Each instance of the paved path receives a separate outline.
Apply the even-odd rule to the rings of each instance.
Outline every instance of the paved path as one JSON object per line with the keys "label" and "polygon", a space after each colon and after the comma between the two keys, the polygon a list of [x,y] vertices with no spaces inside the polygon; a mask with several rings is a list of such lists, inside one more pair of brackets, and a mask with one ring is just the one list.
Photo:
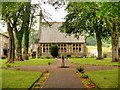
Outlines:
{"label": "paved path", "polygon": [[[57,71],[55,70],[59,71],[57,70],[62,68],[57,68],[61,66],[61,61],[59,58],[56,63],[57,64],[52,65],[54,64],[50,65],[46,65],[38,66],[25,66],[11,67],[7,69],[10,70],[17,70],[30,71],[43,72],[46,70],[47,70],[51,73]],[[65,60],[65,65],[70,67],[68,68],[71,70],[76,70],[77,65],[78,66],[80,66],[84,67],[85,71],[90,71],[103,70],[109,70],[115,68],[119,68],[116,66],[102,66],[96,65],[98,66],[90,65],[82,65],[76,64],[78,65],[74,64],[69,64],[67,60]]]}
{"label": "paved path", "polygon": [[[74,69],[68,68],[60,68],[61,64],[61,60],[57,60],[56,64],[56,68],[57,68],[54,72],[50,74],[50,76],[47,80],[43,86],[43,88],[85,88],[80,79],[76,74]],[[67,60],[65,60],[65,66],[69,66],[69,64]]]}
{"label": "paved path", "polygon": [[[25,66],[17,67],[7,68],[10,70],[19,70],[34,71],[41,72],[47,70],[50,72],[50,76],[46,81],[43,86],[43,88],[85,88],[80,79],[79,76],[76,75],[76,66],[78,65],[73,64],[69,64],[68,60],[65,60],[65,66],[69,66],[69,68],[60,68],[61,64],[61,60],[59,59],[57,60],[55,65],[39,66]],[[82,65],[85,67],[85,71],[89,71],[102,70],[108,70],[113,68],[117,68],[118,67],[110,66],[100,66],[86,65],[88,66],[84,65],[86,66]]]}

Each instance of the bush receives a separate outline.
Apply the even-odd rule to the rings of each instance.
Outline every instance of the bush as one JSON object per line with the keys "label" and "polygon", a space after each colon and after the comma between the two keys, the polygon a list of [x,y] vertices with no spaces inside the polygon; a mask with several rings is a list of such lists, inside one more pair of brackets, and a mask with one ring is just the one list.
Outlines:
{"label": "bush", "polygon": [[43,57],[39,57],[42,59],[46,58],[42,56]]}
{"label": "bush", "polygon": [[88,75],[87,74],[83,74],[79,77],[84,78],[88,78]]}
{"label": "bush", "polygon": [[47,56],[46,58],[48,59],[51,58]]}
{"label": "bush", "polygon": [[77,70],[80,72],[84,72],[84,68],[80,66],[76,68],[78,69]]}
{"label": "bush", "polygon": [[67,55],[68,58],[72,56],[71,55]]}
{"label": "bush", "polygon": [[7,67],[13,67],[9,64],[6,64]]}
{"label": "bush", "polygon": [[6,59],[5,55],[4,57],[3,55],[1,59]]}
{"label": "bush", "polygon": [[103,54],[103,57],[106,58],[107,58],[107,54]]}
{"label": "bush", "polygon": [[50,51],[52,56],[55,58],[58,56],[58,46],[56,44],[52,44],[51,47]]}
{"label": "bush", "polygon": [[84,81],[85,86],[86,85],[89,86],[93,83],[89,80],[90,79]]}
{"label": "bush", "polygon": [[48,62],[48,65],[51,65],[51,62]]}

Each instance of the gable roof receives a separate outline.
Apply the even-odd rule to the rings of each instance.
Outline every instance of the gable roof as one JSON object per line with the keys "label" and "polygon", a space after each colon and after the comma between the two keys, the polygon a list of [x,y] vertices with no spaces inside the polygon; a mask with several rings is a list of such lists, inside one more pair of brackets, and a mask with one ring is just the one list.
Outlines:
{"label": "gable roof", "polygon": [[85,37],[83,36],[79,37],[79,39],[76,39],[74,36],[74,35],[69,36],[64,33],[63,33],[58,30],[58,26],[59,27],[63,24],[61,23],[56,22],[52,23],[52,26],[50,27],[44,25],[41,27],[40,40],[39,42],[42,43],[84,43],[85,41]]}

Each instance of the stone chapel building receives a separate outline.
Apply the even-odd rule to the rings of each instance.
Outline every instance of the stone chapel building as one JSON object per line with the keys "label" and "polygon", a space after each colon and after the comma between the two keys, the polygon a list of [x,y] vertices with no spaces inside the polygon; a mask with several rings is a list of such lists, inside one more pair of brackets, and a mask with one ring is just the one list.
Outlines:
{"label": "stone chapel building", "polygon": [[60,32],[58,29],[62,24],[62,22],[50,22],[51,26],[51,27],[44,25],[42,25],[41,29],[39,33],[40,33],[39,38],[39,43],[38,47],[39,45],[38,53],[41,58],[41,56],[44,57],[52,57],[50,53],[51,44],[56,43],[59,49],[59,56],[64,55],[64,56],[75,57],[82,57],[86,56],[87,53],[86,50],[85,38],[86,37],[82,36],[78,39],[75,38],[74,35],[69,36],[64,33]]}
{"label": "stone chapel building", "polygon": [[9,47],[8,49],[9,41],[9,37],[5,35],[2,33],[0,33],[0,58],[4,58],[8,57],[8,53]]}

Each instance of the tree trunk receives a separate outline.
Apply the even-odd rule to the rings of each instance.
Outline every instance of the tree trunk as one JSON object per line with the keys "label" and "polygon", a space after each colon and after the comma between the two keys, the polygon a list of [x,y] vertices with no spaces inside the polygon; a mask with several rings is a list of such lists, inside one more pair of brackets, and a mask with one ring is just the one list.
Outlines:
{"label": "tree trunk", "polygon": [[115,38],[112,38],[112,60],[114,62],[118,61],[119,57],[118,59],[118,46],[117,46],[113,43],[116,43],[116,40],[113,40]]}
{"label": "tree trunk", "polygon": [[96,36],[97,46],[98,55],[97,59],[99,60],[103,59],[102,54],[102,44],[101,37],[99,33],[100,32],[96,32]]}
{"label": "tree trunk", "polygon": [[24,54],[23,52],[24,56],[24,59],[26,60],[30,59],[28,57],[28,53],[29,41],[29,31],[25,31],[24,36]]}
{"label": "tree trunk", "polygon": [[[24,31],[23,26],[22,27],[20,31],[17,30],[17,28],[14,28],[16,39],[16,60],[21,61],[23,61],[22,54],[22,40]],[[25,23],[23,21],[22,25]]]}
{"label": "tree trunk", "polygon": [[18,37],[20,36],[16,37],[16,60],[21,61],[23,61],[22,54],[22,38],[20,38]]}
{"label": "tree trunk", "polygon": [[27,2],[26,7],[25,15],[28,17],[26,18],[25,16],[26,19],[25,18],[26,22],[25,20],[25,26],[24,39],[24,54],[23,52],[24,56],[25,61],[26,60],[30,59],[28,57],[28,51],[29,43],[29,39],[30,27],[29,28],[30,20],[30,8],[31,2]]}
{"label": "tree trunk", "polygon": [[119,42],[118,29],[118,24],[116,18],[114,18],[113,21],[112,27],[113,26],[111,31],[112,43],[112,61],[114,62],[119,61],[118,52],[118,43],[119,45],[118,41]]}
{"label": "tree trunk", "polygon": [[15,53],[15,43],[14,39],[13,28],[11,26],[9,21],[5,23],[7,23],[7,30],[9,34],[9,47],[8,60],[6,63],[10,62],[8,63],[14,63]]}

